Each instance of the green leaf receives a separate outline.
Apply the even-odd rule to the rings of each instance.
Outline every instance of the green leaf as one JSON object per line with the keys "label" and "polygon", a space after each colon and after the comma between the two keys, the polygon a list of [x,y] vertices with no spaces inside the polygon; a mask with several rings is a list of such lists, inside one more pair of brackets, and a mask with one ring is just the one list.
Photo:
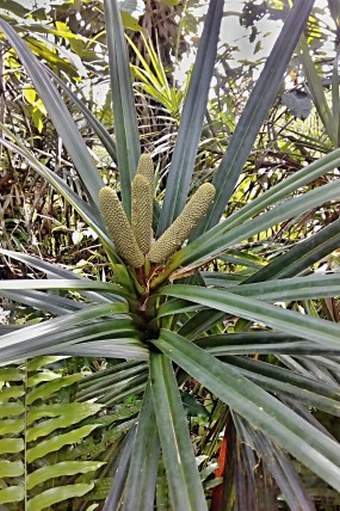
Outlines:
{"label": "green leaf", "polygon": [[302,418],[288,407],[234,370],[231,366],[227,366],[182,337],[169,331],[162,330],[158,340],[154,340],[153,344],[211,392],[265,434],[284,448],[311,470],[336,489],[340,491],[340,447],[338,443]]}
{"label": "green leaf", "polygon": [[14,402],[3,404],[2,402],[0,409],[0,418],[5,417],[9,417],[23,414],[25,410],[25,409],[22,403],[18,402],[14,403]]}
{"label": "green leaf", "polygon": [[135,174],[140,153],[140,147],[136,114],[130,76],[129,61],[120,14],[116,0],[104,0],[105,12],[107,42],[109,58],[110,74],[115,125],[115,132],[117,155],[123,206],[128,217],[130,219],[131,197],[131,183],[132,179]]}
{"label": "green leaf", "polygon": [[20,438],[3,438],[5,439],[0,439],[0,454],[9,453],[18,453],[23,451],[24,449],[24,441]]}
{"label": "green leaf", "polygon": [[[318,178],[340,165],[340,148],[338,148],[309,165],[294,173],[290,176],[271,187],[265,193],[261,194],[253,200],[244,205],[242,208],[231,215],[222,223],[223,229],[230,229],[253,217],[269,206],[276,205],[290,194],[303,187],[311,183]],[[212,234],[220,231],[220,225],[208,231]]]}
{"label": "green leaf", "polygon": [[224,363],[231,364],[234,368],[238,368],[242,374],[266,390],[273,392],[277,395],[291,397],[311,407],[325,411],[335,416],[340,416],[340,391],[336,385],[330,385],[325,388],[324,382],[319,382],[303,375],[283,368],[277,367],[269,363],[257,361],[243,357],[227,356],[222,359]]}
{"label": "green leaf", "polygon": [[41,384],[30,390],[26,394],[26,401],[28,405],[30,405],[39,399],[43,399],[49,396],[65,387],[72,385],[81,379],[84,376],[80,373],[64,376],[56,380]]}
{"label": "green leaf", "polygon": [[13,280],[4,280],[0,281],[0,290],[15,290],[40,289],[44,290],[59,289],[64,289],[69,291],[76,290],[88,289],[104,291],[111,293],[115,293],[115,295],[121,302],[126,303],[123,297],[127,293],[121,286],[105,282],[82,279],[27,279]]}
{"label": "green leaf", "polygon": [[340,244],[340,219],[338,219],[311,236],[297,244],[287,252],[277,257],[265,267],[253,274],[250,278],[246,279],[245,283],[259,282],[275,278],[287,278],[298,274],[305,270],[338,248]]}
{"label": "green leaf", "polygon": [[[242,296],[247,296],[254,297],[259,299],[273,302],[277,301],[281,302],[295,300],[304,300],[313,298],[332,297],[340,295],[340,274],[335,274],[326,275],[318,274],[307,276],[283,279],[278,279],[267,281],[247,284],[247,283],[236,286],[228,284],[228,292],[235,293]],[[215,287],[225,287],[225,281],[221,278],[220,283],[215,277],[214,282]],[[209,286],[209,277],[207,274],[206,283]]]}
{"label": "green leaf", "polygon": [[48,480],[64,476],[78,475],[78,474],[91,472],[97,470],[106,463],[98,461],[64,461],[54,464],[48,465],[34,471],[27,476],[27,489],[30,490],[36,486]]}
{"label": "green leaf", "polygon": [[185,323],[181,327],[178,332],[189,339],[193,339],[202,334],[212,329],[216,329],[216,324],[217,326],[225,315],[226,314],[209,309],[203,310],[194,315]]}
{"label": "green leaf", "polygon": [[316,108],[321,120],[328,135],[335,147],[338,145],[336,123],[338,122],[336,118],[334,118],[327,102],[326,95],[325,95],[320,77],[319,77],[309,53],[307,42],[305,37],[301,37],[299,44],[300,52],[300,59],[302,63],[303,69],[308,85],[308,90],[311,95]]}
{"label": "green leaf", "polygon": [[17,486],[12,486],[2,489],[0,489],[0,504],[5,504],[22,501],[24,498],[24,485],[15,485]]}
{"label": "green leaf", "polygon": [[40,493],[28,501],[27,511],[40,511],[49,507],[54,504],[59,503],[74,497],[81,497],[90,491],[94,487],[94,483],[79,483],[77,484],[60,486],[46,490]]}
{"label": "green leaf", "polygon": [[133,462],[130,466],[126,482],[126,486],[129,490],[124,494],[122,511],[134,511],[137,509],[143,509],[147,510],[153,508],[160,452],[157,428],[155,428],[155,416],[153,404],[151,397],[150,386],[148,386],[145,392],[141,411],[138,420],[137,431],[132,453]]}
{"label": "green leaf", "polygon": [[64,144],[77,169],[83,184],[93,204],[97,204],[99,189],[104,185],[97,170],[92,161],[84,141],[79,132],[70,114],[58,92],[52,83],[48,75],[42,66],[22,39],[18,36],[13,28],[7,23],[0,18],[0,27],[6,35],[9,41],[17,52],[23,64],[30,75],[33,83],[37,90],[47,109],[55,127],[63,141]]}
{"label": "green leaf", "polygon": [[103,305],[95,305],[76,312],[35,325],[25,327],[15,331],[0,336],[0,344],[1,364],[7,363],[11,360],[16,361],[27,356],[32,356],[35,351],[39,349],[52,347],[57,351],[57,345],[50,335],[59,332],[60,341],[59,346],[62,342],[62,336],[61,331],[70,328],[99,317],[117,313],[124,313],[128,312],[127,305],[120,303],[112,303]]}
{"label": "green leaf", "polygon": [[102,510],[103,511],[111,511],[115,509],[119,509],[121,498],[123,492],[130,463],[136,432],[136,428],[132,427],[124,439],[119,452],[115,459],[111,472],[113,476],[111,480],[111,487]]}
{"label": "green leaf", "polygon": [[124,338],[120,339],[113,339],[109,341],[97,341],[85,343],[81,343],[73,346],[61,346],[57,349],[50,349],[49,351],[65,355],[74,356],[85,356],[101,358],[101,357],[138,360],[147,360],[149,355],[147,347],[139,340],[130,338]]}
{"label": "green leaf", "polygon": [[[93,403],[50,403],[47,405],[42,405],[35,407],[31,407],[28,411],[26,419],[27,425],[29,425],[43,418],[50,417],[58,417],[60,416],[66,421],[72,418],[72,420],[69,424],[70,426],[98,412],[101,407],[101,405]],[[47,435],[55,430],[50,428],[46,420],[46,423],[40,422],[34,426],[35,427],[42,423],[42,432],[45,426],[49,428]],[[30,437],[29,441],[35,440],[38,436],[33,435],[33,427],[30,432]],[[76,407],[76,417],[74,413]],[[58,427],[62,427],[59,424]]]}
{"label": "green leaf", "polygon": [[22,462],[20,461],[12,461],[12,462],[4,460],[0,460],[0,478],[11,477],[18,477],[24,475],[24,466]]}
{"label": "green leaf", "polygon": [[247,159],[256,138],[282,81],[283,75],[304,28],[314,2],[313,0],[295,2],[285,22],[282,30],[266,62],[263,70],[252,91],[248,101],[229,144],[228,149],[222,160],[213,183],[217,190],[217,195],[213,206],[201,230],[207,230],[218,222],[233,191],[241,171]]}
{"label": "green leaf", "polygon": [[82,113],[93,130],[96,134],[108,153],[111,157],[113,162],[117,164],[117,152],[115,143],[110,134],[102,123],[100,122],[86,105],[85,103],[78,98],[77,94],[72,91],[59,76],[52,72],[51,70],[47,69],[48,73],[53,77],[53,79],[72,100]]}
{"label": "green leaf", "polygon": [[[231,354],[239,355],[266,354],[274,353],[281,354],[285,353],[305,355],[315,355],[324,353],[329,354],[340,354],[340,347],[331,349],[327,346],[320,345],[313,342],[283,333],[261,330],[241,333],[211,335],[195,340],[196,344],[207,349],[212,354],[218,357]],[[182,335],[180,329],[178,333]]]}
{"label": "green leaf", "polygon": [[158,226],[158,236],[164,232],[183,209],[187,198],[193,171],[207,103],[210,84],[216,57],[220,25],[223,14],[223,0],[216,0],[209,3],[209,9],[205,19],[203,31],[198,49],[182,114],[177,138],[167,180],[167,185],[164,203]]}
{"label": "green leaf", "polygon": [[194,456],[184,411],[175,376],[170,362],[165,355],[150,353],[150,379],[154,409],[157,410],[156,418],[164,462],[167,474],[172,506],[177,511],[191,511],[207,510],[207,507]]}
{"label": "green leaf", "polygon": [[[8,419],[6,420],[0,420],[0,435],[2,436],[10,434],[12,434],[12,435],[21,433],[25,428],[25,424],[23,419]],[[1,406],[3,406],[3,402],[1,402]],[[0,394],[0,399],[1,397],[1,392]]]}
{"label": "green leaf", "polygon": [[159,291],[159,294],[180,298],[209,307],[213,309],[239,316],[254,321],[262,323],[274,329],[315,341],[326,346],[339,348],[340,344],[340,326],[330,321],[324,320],[309,316],[268,304],[254,298],[244,297],[222,290],[218,290],[196,286],[178,284],[174,285],[166,286]]}
{"label": "green leaf", "polygon": [[27,150],[19,140],[18,137],[15,137],[0,123],[1,128],[12,138],[16,140],[16,145],[4,138],[0,138],[1,143],[8,148],[21,155],[37,173],[49,182],[53,188],[63,196],[67,200],[69,204],[73,206],[80,216],[98,235],[110,254],[115,260],[119,261],[121,259],[114,253],[114,246],[111,240],[107,235],[104,229],[103,221],[100,215],[86,203],[55,173],[39,162],[37,158]]}
{"label": "green leaf", "polygon": [[340,179],[326,185],[319,187],[308,192],[301,196],[290,199],[278,204],[270,210],[258,216],[251,220],[246,221],[230,228],[228,221],[224,221],[196,239],[174,255],[169,265],[168,271],[190,263],[193,263],[204,258],[212,258],[233,245],[254,235],[264,231],[268,228],[281,222],[289,218],[293,218],[305,212],[315,208],[330,200],[337,199],[340,194]]}
{"label": "green leaf", "polygon": [[89,435],[92,431],[98,427],[98,424],[93,424],[80,427],[70,432],[59,435],[40,442],[35,446],[28,449],[26,453],[27,462],[31,463],[36,460],[43,457],[52,452],[58,451],[66,445],[70,445],[79,441]]}

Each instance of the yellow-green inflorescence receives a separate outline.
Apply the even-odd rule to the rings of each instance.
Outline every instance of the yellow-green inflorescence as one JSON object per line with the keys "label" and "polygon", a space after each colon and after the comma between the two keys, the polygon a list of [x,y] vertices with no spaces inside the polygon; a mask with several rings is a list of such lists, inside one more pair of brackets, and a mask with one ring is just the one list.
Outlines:
{"label": "yellow-green inflorescence", "polygon": [[138,245],[131,226],[115,191],[106,185],[105,187],[101,188],[99,193],[100,205],[100,210],[104,220],[108,233],[115,245],[118,253],[131,267],[138,268],[144,265],[144,256]]}
{"label": "yellow-green inflorescence", "polygon": [[105,185],[100,191],[100,208],[108,232],[116,247],[118,253],[131,267],[140,268],[145,264],[145,256],[151,263],[160,264],[164,262],[178,250],[207,212],[214,199],[216,190],[212,184],[208,183],[201,185],[186,205],[181,213],[172,224],[162,235],[159,239],[152,243],[153,190],[154,182],[154,170],[150,154],[143,154],[138,161],[137,173],[132,182],[132,197],[131,226],[115,191]]}
{"label": "yellow-green inflorescence", "polygon": [[153,192],[149,182],[143,174],[136,174],[132,183],[132,198],[131,221],[133,231],[138,245],[143,254],[147,254],[151,248],[152,230],[153,204]]}
{"label": "yellow-green inflorescence", "polygon": [[149,183],[153,194],[154,184],[154,168],[153,163],[151,157],[148,153],[145,153],[140,156],[138,163],[137,170],[137,175],[141,175],[145,177]]}
{"label": "yellow-green inflorescence", "polygon": [[214,186],[209,183],[202,184],[189,201],[180,214],[172,224],[152,246],[148,256],[150,262],[156,263],[160,263],[173,255],[188,237],[207,212],[214,199],[216,190]]}

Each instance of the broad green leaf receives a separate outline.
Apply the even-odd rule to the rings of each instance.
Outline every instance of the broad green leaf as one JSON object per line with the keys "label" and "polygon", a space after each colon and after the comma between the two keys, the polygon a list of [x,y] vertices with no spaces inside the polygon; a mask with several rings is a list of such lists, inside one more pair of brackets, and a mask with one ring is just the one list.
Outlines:
{"label": "broad green leaf", "polygon": [[216,58],[218,40],[220,25],[223,14],[223,0],[216,0],[209,3],[209,9],[205,19],[203,31],[198,49],[182,114],[177,138],[167,180],[167,185],[163,208],[160,217],[158,228],[158,235],[162,234],[183,209],[188,195],[204,117],[207,105],[210,83]]}
{"label": "broad green leaf", "polygon": [[10,367],[6,368],[0,368],[0,382],[2,381],[6,382],[15,381],[22,381],[23,377],[23,373],[22,372],[19,368],[15,367]]}
{"label": "broad green leaf", "polygon": [[179,511],[191,511],[207,510],[207,507],[194,456],[184,411],[176,380],[171,363],[168,358],[161,354],[150,353],[150,380],[154,409],[157,410],[156,419],[164,463],[167,475],[171,500],[173,508]]}
{"label": "broad green leaf", "polygon": [[310,0],[303,1],[295,2],[285,22],[282,30],[266,62],[263,70],[252,91],[248,101],[229,144],[228,149],[222,160],[214,180],[217,191],[217,195],[213,206],[201,230],[207,230],[218,222],[233,191],[244,164],[247,159],[252,147],[281,83],[284,73],[301,35],[312,8],[314,1]]}
{"label": "broad green leaf", "polygon": [[[14,419],[0,420],[0,435],[2,436],[10,434],[14,435],[20,433],[25,429],[25,425],[23,417],[22,419]],[[1,407],[3,406],[3,402],[0,401],[1,403]],[[1,398],[1,392],[0,394],[0,400]]]}
{"label": "broad green leaf", "polygon": [[337,442],[312,425],[274,397],[241,375],[231,367],[227,366],[182,337],[169,331],[162,330],[159,339],[153,341],[156,347],[169,357],[184,370],[198,381],[217,397],[226,403],[255,427],[260,430],[272,440],[280,445],[306,466],[338,491],[340,490],[340,447]]}
{"label": "broad green leaf", "polygon": [[0,418],[6,417],[10,417],[20,415],[24,413],[25,409],[22,403],[18,402],[11,402],[9,403],[1,403],[0,410]]}
{"label": "broad green leaf", "polygon": [[26,394],[25,393],[23,386],[19,385],[18,386],[10,387],[5,387],[0,390],[0,398],[2,402],[7,402],[11,399],[16,399],[21,397]]}
{"label": "broad green leaf", "polygon": [[[40,367],[38,362],[38,372],[31,374],[28,373],[28,376],[26,382],[26,386],[28,389],[36,386],[41,383],[44,383],[56,380],[56,379],[60,379],[61,375],[52,370],[46,368]],[[35,371],[32,368],[33,364],[26,363],[27,371]],[[58,362],[58,358],[56,356],[56,362]]]}
{"label": "broad green leaf", "polygon": [[98,461],[64,461],[61,462],[45,466],[34,471],[28,474],[27,479],[27,489],[30,490],[34,487],[50,479],[66,476],[77,475],[82,473],[86,473],[94,471],[101,467],[105,463]]}
{"label": "broad green leaf", "polygon": [[59,486],[60,487],[51,488],[40,493],[28,501],[27,507],[27,511],[40,511],[44,509],[48,508],[54,504],[59,503],[72,498],[77,497],[81,497],[90,491],[94,487],[94,483],[78,483],[78,484]]}
{"label": "broad green leaf", "polygon": [[140,153],[140,147],[136,114],[130,77],[129,61],[120,14],[116,0],[104,0],[106,27],[106,32],[109,60],[113,107],[115,127],[115,134],[117,155],[123,206],[128,217],[130,217],[131,200],[130,196],[131,192],[131,181],[135,173]]}
{"label": "broad green leaf", "polygon": [[95,205],[98,203],[98,193],[103,184],[99,174],[90,156],[84,141],[79,132],[68,110],[54,85],[43,67],[33,54],[22,38],[18,36],[13,28],[7,23],[0,18],[0,27],[3,31],[11,44],[17,52],[23,64],[30,75],[32,81],[47,109],[55,127],[63,141],[66,148],[77,169],[85,189],[88,193],[90,201]]}
{"label": "broad green leaf", "polygon": [[27,449],[26,454],[27,463],[31,463],[36,460],[43,457],[52,452],[58,451],[66,445],[70,445],[74,443],[78,442],[90,434],[90,433],[99,426],[96,424],[91,424],[73,430],[73,431],[49,438],[40,442],[35,446]]}
{"label": "broad green leaf", "polygon": [[3,438],[5,439],[0,439],[0,454],[14,453],[18,453],[24,450],[24,443],[23,439],[19,438]]}
{"label": "broad green leaf", "polygon": [[0,489],[0,504],[5,504],[22,501],[24,498],[24,485],[14,485],[16,486],[12,486],[2,489]]}
{"label": "broad green leaf", "polygon": [[265,303],[260,300],[236,295],[224,290],[218,290],[196,286],[177,284],[179,285],[166,286],[159,291],[159,294],[180,298],[209,307],[213,309],[239,316],[249,320],[262,323],[278,331],[312,340],[330,347],[334,347],[338,348],[340,345],[340,327],[333,322],[298,313],[291,310],[287,310],[280,307]]}
{"label": "broad green leaf", "polygon": [[22,462],[20,461],[12,461],[12,462],[4,460],[0,460],[0,478],[11,477],[18,477],[24,475],[24,466]]}
{"label": "broad green leaf", "polygon": [[26,393],[26,403],[29,405],[33,404],[35,401],[40,399],[43,400],[47,397],[59,391],[63,388],[72,385],[84,377],[81,373],[75,373],[77,374],[67,375],[46,383],[42,383]]}
{"label": "broad green leaf", "polygon": [[[28,410],[26,419],[27,425],[29,425],[43,418],[50,417],[68,416],[71,417],[73,412],[74,412],[75,406],[77,407],[77,414],[80,416],[79,421],[94,414],[98,412],[101,407],[101,405],[94,403],[78,403],[75,405],[74,403],[50,403],[47,405],[43,405],[31,407]],[[73,420],[78,423],[78,418],[74,416]],[[35,439],[33,436],[30,440]]]}

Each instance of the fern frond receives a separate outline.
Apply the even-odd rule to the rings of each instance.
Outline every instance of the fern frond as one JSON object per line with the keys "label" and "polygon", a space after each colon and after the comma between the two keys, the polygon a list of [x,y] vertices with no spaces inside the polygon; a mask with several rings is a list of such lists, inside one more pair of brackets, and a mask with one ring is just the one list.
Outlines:
{"label": "fern frond", "polygon": [[[80,484],[74,478],[91,472],[94,473],[106,463],[101,460],[81,460],[73,461],[69,459],[70,446],[75,446],[92,436],[92,432],[102,425],[90,418],[104,407],[99,404],[88,402],[67,402],[71,387],[84,376],[81,372],[66,376],[61,372],[44,367],[49,363],[55,363],[61,357],[38,357],[20,366],[0,368],[0,505],[26,502],[27,510],[35,511],[45,509],[47,505],[62,503],[75,497],[79,498],[87,494],[95,485],[90,481]],[[69,484],[71,476],[74,484]],[[92,422],[87,425],[84,421]]]}

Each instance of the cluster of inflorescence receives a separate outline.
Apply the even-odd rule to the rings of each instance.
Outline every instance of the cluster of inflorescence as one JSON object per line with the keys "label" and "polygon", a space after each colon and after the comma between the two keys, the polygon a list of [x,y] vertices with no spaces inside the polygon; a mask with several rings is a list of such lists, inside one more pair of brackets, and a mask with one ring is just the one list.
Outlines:
{"label": "cluster of inflorescence", "polygon": [[153,212],[154,169],[150,154],[143,154],[139,160],[136,174],[132,182],[132,198],[131,219],[130,223],[121,204],[116,192],[107,185],[100,190],[100,208],[108,233],[115,245],[118,253],[126,263],[135,268],[143,267],[146,257],[150,263],[160,264],[164,262],[178,250],[207,212],[215,196],[215,187],[209,183],[202,184],[188,202],[180,214],[171,225],[157,240],[153,241],[152,223]]}

